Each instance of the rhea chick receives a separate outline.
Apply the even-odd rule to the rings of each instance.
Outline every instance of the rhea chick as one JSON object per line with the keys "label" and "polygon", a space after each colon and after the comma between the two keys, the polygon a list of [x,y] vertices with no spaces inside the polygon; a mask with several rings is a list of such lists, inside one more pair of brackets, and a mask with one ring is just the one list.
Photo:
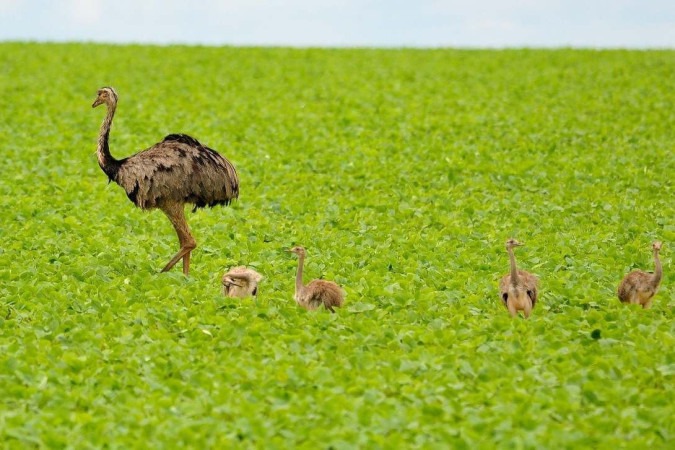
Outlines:
{"label": "rhea chick", "polygon": [[321,280],[313,280],[305,286],[302,281],[304,261],[306,255],[306,251],[302,246],[297,246],[287,250],[298,255],[298,267],[296,277],[296,283],[294,299],[301,307],[310,310],[314,310],[322,305],[334,314],[334,308],[342,306],[344,299],[344,294],[340,287],[335,283],[331,281]]}
{"label": "rhea chick", "polygon": [[626,275],[621,282],[618,288],[617,294],[622,303],[639,304],[645,309],[651,308],[653,298],[657,291],[662,278],[662,266],[659,257],[659,253],[662,243],[656,240],[652,245],[653,255],[655,268],[653,273],[649,273],[641,270],[635,270]]}
{"label": "rhea chick", "polygon": [[509,239],[506,243],[506,247],[510,260],[510,273],[503,276],[500,282],[500,288],[502,300],[511,315],[515,317],[519,311],[523,311],[525,318],[528,318],[537,301],[538,293],[538,281],[536,277],[530,273],[523,270],[517,269],[513,248],[524,245],[514,239]]}
{"label": "rhea chick", "polygon": [[223,294],[228,297],[233,297],[244,298],[250,296],[257,296],[258,288],[258,284],[263,278],[263,276],[254,270],[243,266],[238,266],[231,269],[222,276]]}

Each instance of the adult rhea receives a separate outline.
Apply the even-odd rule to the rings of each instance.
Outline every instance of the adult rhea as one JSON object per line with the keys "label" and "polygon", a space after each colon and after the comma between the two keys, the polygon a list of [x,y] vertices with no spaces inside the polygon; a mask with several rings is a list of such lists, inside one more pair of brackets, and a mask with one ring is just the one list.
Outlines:
{"label": "adult rhea", "polygon": [[169,271],[179,260],[183,259],[183,273],[188,276],[191,252],[196,246],[196,242],[190,232],[184,213],[184,204],[188,203],[194,205],[193,211],[204,206],[227,205],[239,195],[239,181],[235,168],[230,162],[215,151],[199,143],[196,139],[184,134],[171,134],[165,137],[163,141],[130,157],[118,160],[111,155],[109,148],[109,133],[119,97],[112,87],[104,87],[98,90],[97,97],[92,106],[107,105],[107,114],[101,126],[98,142],[97,153],[99,165],[110,181],[114,181],[124,189],[129,199],[138,207],[145,210],[158,208],[165,213],[174,227],[179,239],[180,249],[161,271]]}

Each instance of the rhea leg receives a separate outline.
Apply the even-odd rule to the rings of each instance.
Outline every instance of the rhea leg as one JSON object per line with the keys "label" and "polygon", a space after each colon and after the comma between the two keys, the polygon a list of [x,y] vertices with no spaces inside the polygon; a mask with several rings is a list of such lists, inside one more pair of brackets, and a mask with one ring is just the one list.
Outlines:
{"label": "rhea leg", "polygon": [[179,242],[181,248],[161,271],[165,272],[169,270],[181,259],[183,259],[183,272],[186,277],[189,273],[190,252],[196,247],[196,242],[191,234],[185,217],[183,205],[171,205],[163,207],[162,210],[167,216],[171,222],[178,236]]}

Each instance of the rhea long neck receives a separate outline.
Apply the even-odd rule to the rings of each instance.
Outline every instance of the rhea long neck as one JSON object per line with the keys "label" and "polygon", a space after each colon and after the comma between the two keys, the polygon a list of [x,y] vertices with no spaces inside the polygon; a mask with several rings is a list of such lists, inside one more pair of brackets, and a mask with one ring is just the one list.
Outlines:
{"label": "rhea long neck", "polygon": [[510,262],[510,274],[511,282],[513,285],[517,285],[519,281],[519,280],[514,253],[512,247],[507,248],[509,256]]}
{"label": "rhea long neck", "polygon": [[296,277],[296,283],[295,292],[296,296],[300,294],[303,290],[304,288],[302,279],[303,275],[304,258],[304,254],[299,254],[298,257],[298,267]]}
{"label": "rhea long neck", "polygon": [[114,101],[110,103],[106,103],[107,109],[107,114],[101,126],[97,146],[97,156],[100,168],[107,174],[110,180],[115,180],[120,163],[120,162],[111,155],[109,148],[109,136],[112,123],[116,108],[116,104]]}
{"label": "rhea long neck", "polygon": [[656,288],[658,286],[661,280],[662,276],[662,266],[659,257],[659,252],[658,250],[654,250],[654,261],[655,267],[653,276],[652,280],[653,284]]}

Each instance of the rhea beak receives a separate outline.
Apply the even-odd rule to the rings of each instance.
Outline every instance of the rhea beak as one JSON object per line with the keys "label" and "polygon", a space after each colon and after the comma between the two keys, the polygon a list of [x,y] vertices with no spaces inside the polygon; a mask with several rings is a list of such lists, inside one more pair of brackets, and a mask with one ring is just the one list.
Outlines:
{"label": "rhea beak", "polygon": [[103,102],[103,101],[99,96],[94,102],[92,105],[92,108],[94,108],[102,104]]}

